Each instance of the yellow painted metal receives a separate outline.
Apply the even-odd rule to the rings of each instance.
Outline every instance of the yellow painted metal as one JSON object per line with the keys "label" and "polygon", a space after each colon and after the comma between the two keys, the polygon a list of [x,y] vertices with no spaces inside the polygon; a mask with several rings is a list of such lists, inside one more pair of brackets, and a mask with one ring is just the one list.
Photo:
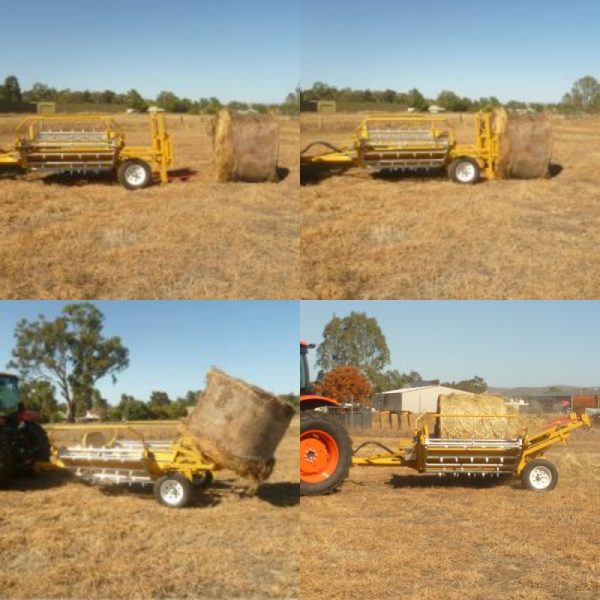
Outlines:
{"label": "yellow painted metal", "polygon": [[[148,163],[154,176],[164,183],[168,182],[167,168],[173,163],[173,146],[171,137],[167,130],[164,112],[151,112],[149,116],[150,146],[127,146],[125,132],[120,128],[111,116],[103,115],[37,115],[27,117],[20,122],[15,131],[14,147],[9,151],[0,151],[0,165],[8,165],[19,166],[26,170],[44,164],[44,157],[58,157],[67,164],[70,158],[84,165],[86,158],[101,155],[116,169],[125,161],[131,159],[139,159]],[[59,123],[88,125],[95,127],[95,131],[104,135],[95,143],[79,144],[75,143],[53,144],[51,149],[46,148],[41,152],[36,152],[37,134],[41,127]],[[42,159],[32,160],[38,154],[43,154]]]}
{"label": "yellow painted metal", "polygon": [[576,413],[570,413],[566,419],[550,428],[532,436],[526,436],[524,439],[523,451],[515,471],[518,476],[521,473],[528,461],[542,456],[545,450],[551,446],[558,443],[568,444],[568,439],[571,433],[576,429],[583,426],[591,426],[590,417],[586,414],[577,415]]}
{"label": "yellow painted metal", "polygon": [[[117,432],[126,431],[138,439],[143,445],[143,460],[129,463],[120,462],[118,466],[122,468],[143,466],[153,480],[165,474],[177,472],[184,476],[191,481],[196,477],[208,471],[213,472],[218,470],[217,466],[204,458],[197,446],[194,438],[182,423],[177,423],[180,427],[181,431],[166,449],[152,449],[145,437],[137,428],[143,426],[145,429],[154,425],[174,425],[173,421],[134,421],[119,423],[52,425],[45,427],[49,432],[58,431],[72,431],[83,432],[82,443],[85,447],[86,438],[89,434],[100,431],[109,431],[113,437],[104,445],[108,448],[114,445],[117,440]],[[60,459],[59,446],[51,439],[51,455],[49,463],[36,463],[37,470],[66,469],[73,467]],[[86,459],[85,466],[92,466],[101,467],[106,465],[101,458],[96,459]]]}
{"label": "yellow painted metal", "polygon": [[[301,164],[307,166],[344,166],[369,167],[369,155],[375,152],[383,157],[397,155],[407,156],[414,155],[417,169],[419,156],[427,156],[428,152],[441,158],[441,166],[448,167],[453,160],[459,158],[470,158],[476,161],[487,179],[496,179],[495,165],[498,159],[499,144],[497,135],[494,130],[492,113],[481,113],[475,115],[475,135],[473,144],[458,144],[454,128],[445,117],[414,114],[404,115],[378,115],[370,116],[363,120],[355,130],[353,140],[335,151],[313,155],[301,154]],[[423,131],[429,131],[429,139],[408,141],[400,144],[392,142],[386,143],[373,139],[369,131],[376,124],[387,125],[406,131],[417,128]]]}
{"label": "yellow painted metal", "polygon": [[[425,462],[426,458],[427,445],[430,435],[427,418],[431,417],[435,418],[442,415],[436,413],[427,413],[417,421],[417,425],[414,438],[400,438],[398,449],[392,452],[380,453],[365,457],[361,456],[353,456],[352,462],[353,466],[399,466],[412,468],[420,472],[425,472],[426,468]],[[572,413],[562,421],[530,437],[525,429],[515,466],[514,474],[519,476],[528,461],[541,456],[546,449],[557,443],[566,443],[570,434],[576,429],[583,426],[590,426],[589,416],[585,414],[579,415]],[[509,457],[510,455],[505,448],[471,447],[458,449],[450,446],[446,447],[440,446],[439,450],[449,456],[471,457],[484,456]],[[506,418],[523,419],[518,415],[443,415],[445,417],[463,418],[467,417],[480,418]],[[490,472],[490,469],[473,467],[474,472]]]}

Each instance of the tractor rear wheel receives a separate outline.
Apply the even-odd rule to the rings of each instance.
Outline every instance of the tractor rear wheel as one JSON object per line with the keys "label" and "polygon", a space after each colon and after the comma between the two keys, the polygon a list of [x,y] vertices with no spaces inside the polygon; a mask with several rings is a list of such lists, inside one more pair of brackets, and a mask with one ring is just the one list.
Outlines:
{"label": "tractor rear wheel", "polygon": [[19,476],[32,476],[35,472],[35,463],[42,462],[49,462],[51,453],[49,440],[46,431],[39,423],[29,421],[24,423],[22,428],[19,429],[19,442],[22,446],[22,450],[18,464],[13,464],[14,473]]}
{"label": "tractor rear wheel", "polygon": [[46,431],[39,423],[33,422],[25,422],[24,432],[29,442],[31,455],[35,462],[48,462],[50,459],[50,443]]}
{"label": "tractor rear wheel", "polygon": [[352,447],[350,438],[345,428],[329,415],[313,411],[301,412],[300,458],[301,494],[308,495],[321,495],[331,493],[341,485],[346,478],[352,461]]}
{"label": "tractor rear wheel", "polygon": [[13,465],[11,445],[8,437],[4,432],[0,431],[0,486],[10,481],[13,474]]}
{"label": "tractor rear wheel", "polygon": [[149,165],[145,161],[138,159],[130,159],[123,162],[119,167],[117,172],[117,176],[119,183],[129,190],[137,190],[149,186],[152,181],[152,171]]}
{"label": "tractor rear wheel", "polygon": [[451,180],[460,184],[474,184],[478,182],[480,178],[480,167],[474,159],[467,157],[461,157],[452,161],[448,168],[448,174]]}

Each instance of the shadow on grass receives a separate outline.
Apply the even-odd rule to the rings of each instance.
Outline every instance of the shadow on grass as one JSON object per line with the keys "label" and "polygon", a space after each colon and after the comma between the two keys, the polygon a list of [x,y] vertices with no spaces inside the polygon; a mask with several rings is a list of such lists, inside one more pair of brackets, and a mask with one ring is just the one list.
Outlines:
{"label": "shadow on grass", "polygon": [[372,178],[376,180],[388,181],[395,182],[405,180],[411,180],[426,181],[444,179],[448,178],[445,168],[433,168],[428,170],[381,170],[372,174]]}
{"label": "shadow on grass", "polygon": [[511,483],[512,475],[502,475],[499,477],[469,477],[466,475],[440,477],[436,475],[392,475],[391,479],[386,484],[396,489],[407,488],[473,488],[477,489],[504,486]]}
{"label": "shadow on grass", "polygon": [[282,507],[289,507],[298,505],[300,502],[300,483],[280,482],[278,483],[264,483],[259,486],[256,493],[257,497],[275,506]]}
{"label": "shadow on grass", "polygon": [[550,178],[554,178],[559,176],[562,172],[564,169],[562,165],[555,163],[550,163],[549,168],[549,174]]}
{"label": "shadow on grass", "polygon": [[56,185],[68,187],[77,187],[89,184],[112,185],[117,185],[115,173],[112,171],[105,172],[80,174],[74,173],[54,173],[43,176],[42,180],[45,185]]}
{"label": "shadow on grass", "polygon": [[44,471],[40,473],[20,475],[15,477],[9,482],[3,486],[3,489],[7,489],[21,491],[46,490],[64,485],[73,479],[72,475],[67,470],[60,470]]}
{"label": "shadow on grass", "polygon": [[325,167],[321,165],[301,165],[300,174],[300,185],[315,185],[331,177],[338,176],[343,174],[351,167]]}
{"label": "shadow on grass", "polygon": [[[87,483],[88,486],[98,488],[101,493],[110,497],[134,497],[150,501],[156,501],[154,496],[153,485],[146,485],[136,484],[128,485],[124,484],[118,485],[107,485],[99,486]],[[222,496],[217,493],[211,492],[211,488],[229,487],[216,484],[206,490],[196,489],[192,495],[188,508],[199,507],[211,507],[219,505],[222,501]]]}
{"label": "shadow on grass", "polygon": [[284,167],[277,167],[277,174],[280,182],[286,179],[289,175],[290,171],[288,168]]}

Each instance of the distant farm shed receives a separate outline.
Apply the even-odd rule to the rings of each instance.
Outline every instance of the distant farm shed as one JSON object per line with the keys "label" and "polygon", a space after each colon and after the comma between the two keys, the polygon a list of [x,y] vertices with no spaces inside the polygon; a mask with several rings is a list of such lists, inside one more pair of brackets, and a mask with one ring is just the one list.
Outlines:
{"label": "distant farm shed", "polygon": [[444,108],[436,105],[432,105],[428,108],[428,112],[432,114],[438,114],[446,112]]}
{"label": "distant farm shed", "polygon": [[318,101],[313,100],[309,101],[301,101],[301,112],[316,112],[322,114],[327,114],[336,113],[337,109],[336,101],[330,100],[320,100]]}
{"label": "distant farm shed", "polygon": [[37,102],[37,114],[56,114],[56,102]]}
{"label": "distant farm shed", "polygon": [[410,388],[402,388],[381,393],[382,401],[382,410],[401,411],[409,411],[413,413],[433,412],[437,412],[438,408],[438,400],[439,396],[457,393],[464,394],[470,393],[440,385],[430,385]]}

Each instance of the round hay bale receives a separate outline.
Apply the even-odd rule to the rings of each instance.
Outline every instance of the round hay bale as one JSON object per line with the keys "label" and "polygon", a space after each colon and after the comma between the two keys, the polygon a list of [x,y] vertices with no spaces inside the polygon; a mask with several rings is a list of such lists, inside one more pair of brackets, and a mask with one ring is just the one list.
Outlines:
{"label": "round hay bale", "polygon": [[496,165],[497,176],[502,179],[532,179],[549,177],[552,148],[552,126],[547,116],[540,114],[520,114],[510,113],[503,109],[497,109],[494,114],[494,129],[498,136],[499,156]]}
{"label": "round hay bale", "polygon": [[213,158],[215,179],[220,182],[240,181],[247,182],[275,182],[279,180],[278,170],[279,128],[272,115],[256,115],[240,114],[223,108],[214,118],[212,123],[213,143]]}
{"label": "round hay bale", "polygon": [[261,483],[271,475],[275,462],[274,453],[296,411],[293,406],[264,390],[232,377],[217,369],[211,369],[207,374],[207,384],[203,393],[199,395],[197,404],[187,420],[186,425],[195,438],[198,447],[205,457],[220,467],[231,469],[239,475]]}
{"label": "round hay bale", "polygon": [[[438,400],[439,426],[439,435],[443,438],[478,439],[515,439],[524,433],[524,427],[519,419],[509,418],[502,418],[503,415],[515,414],[506,404],[506,398],[500,395],[490,394],[455,394],[441,395]],[[497,415],[501,418],[493,418],[461,416],[452,417],[448,415]]]}

